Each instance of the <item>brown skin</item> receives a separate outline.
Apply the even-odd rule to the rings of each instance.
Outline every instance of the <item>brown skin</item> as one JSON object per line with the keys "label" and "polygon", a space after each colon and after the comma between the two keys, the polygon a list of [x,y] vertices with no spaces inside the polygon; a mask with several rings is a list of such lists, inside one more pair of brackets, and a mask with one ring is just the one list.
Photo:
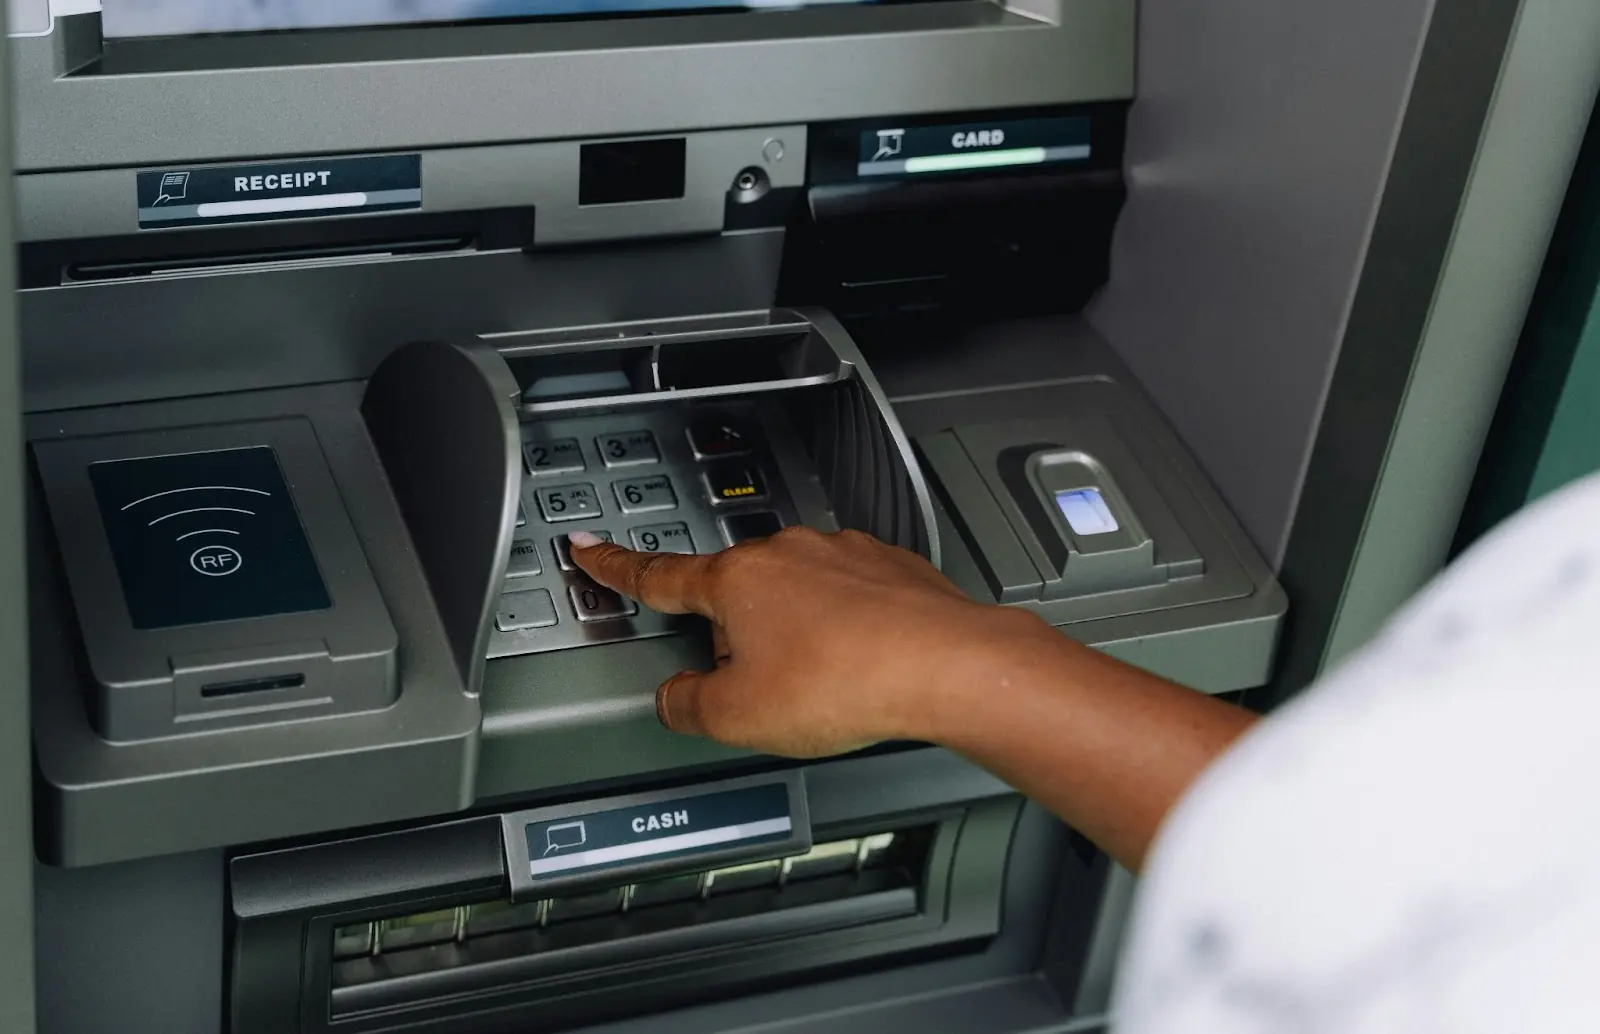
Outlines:
{"label": "brown skin", "polygon": [[1255,720],[1250,713],[1141,671],[1076,643],[1026,612],[974,603],[924,559],[852,531],[832,536],[797,528],[706,557],[638,553],[610,544],[572,546],[574,561],[597,580],[662,613],[696,613],[713,621],[717,669],[677,674],[658,689],[657,714],[669,729],[767,753],[806,758],[840,754],[886,740],[915,740],[943,745],[988,769],[1046,807],[1131,869],[1140,870],[1161,822],[1191,782]]}

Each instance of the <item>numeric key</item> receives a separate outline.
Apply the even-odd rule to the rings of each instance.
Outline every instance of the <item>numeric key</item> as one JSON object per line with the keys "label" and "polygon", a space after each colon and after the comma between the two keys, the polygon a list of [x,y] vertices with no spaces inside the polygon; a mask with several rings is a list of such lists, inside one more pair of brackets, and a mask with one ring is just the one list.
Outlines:
{"label": "numeric key", "polygon": [[687,525],[681,522],[675,522],[631,529],[629,533],[634,549],[638,551],[654,553],[672,553],[693,555],[697,552]]}
{"label": "numeric key", "polygon": [[638,609],[635,603],[611,590],[590,582],[569,585],[569,596],[574,611],[580,621],[586,623],[619,619],[635,615]]}
{"label": "numeric key", "polygon": [[[556,536],[552,541],[552,550],[556,558],[559,569],[564,572],[570,572],[580,570],[570,556],[570,541],[567,535]],[[591,533],[605,542],[613,542],[613,537],[609,531],[591,529]]]}
{"label": "numeric key", "polygon": [[540,478],[582,472],[587,469],[578,438],[563,438],[546,441],[525,442],[523,450],[527,468],[531,476]]}
{"label": "numeric key", "polygon": [[663,475],[615,482],[614,489],[619,506],[624,514],[635,514],[671,510],[677,507],[678,501],[669,478]]}
{"label": "numeric key", "polygon": [[601,516],[603,511],[597,494],[592,484],[579,484],[558,487],[537,489],[535,495],[543,519],[550,523],[566,522]]}
{"label": "numeric key", "polygon": [[596,446],[607,468],[623,467],[655,463],[660,460],[660,453],[654,436],[649,430],[637,430],[600,436],[596,440]]}

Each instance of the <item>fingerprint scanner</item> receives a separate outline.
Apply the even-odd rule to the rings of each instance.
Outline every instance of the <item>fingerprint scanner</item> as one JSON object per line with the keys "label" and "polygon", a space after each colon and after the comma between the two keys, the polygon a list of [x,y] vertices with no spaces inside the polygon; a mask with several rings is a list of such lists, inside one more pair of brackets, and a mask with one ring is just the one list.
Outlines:
{"label": "fingerprint scanner", "polygon": [[1055,493],[1057,504],[1075,536],[1090,536],[1113,533],[1119,530],[1119,523],[1097,488],[1083,488]]}

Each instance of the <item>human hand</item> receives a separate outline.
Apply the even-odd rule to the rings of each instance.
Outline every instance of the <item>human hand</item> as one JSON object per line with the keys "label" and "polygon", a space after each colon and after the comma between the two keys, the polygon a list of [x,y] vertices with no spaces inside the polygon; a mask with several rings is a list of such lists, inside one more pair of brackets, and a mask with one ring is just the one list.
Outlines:
{"label": "human hand", "polygon": [[699,613],[712,621],[717,667],[713,672],[681,672],[659,687],[656,706],[662,723],[676,732],[707,736],[728,744],[794,757],[815,757],[846,752],[889,739],[934,739],[948,690],[984,681],[996,652],[1018,636],[1054,635],[1036,617],[975,604],[923,558],[853,531],[830,535],[798,527],[712,555],[643,554],[577,532],[570,538],[572,559],[597,581],[665,614]]}

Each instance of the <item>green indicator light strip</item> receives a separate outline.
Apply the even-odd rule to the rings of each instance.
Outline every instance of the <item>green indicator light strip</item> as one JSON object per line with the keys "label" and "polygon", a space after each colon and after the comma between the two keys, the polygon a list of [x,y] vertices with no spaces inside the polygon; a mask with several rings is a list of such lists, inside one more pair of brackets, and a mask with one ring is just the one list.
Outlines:
{"label": "green indicator light strip", "polygon": [[1029,147],[1003,150],[971,152],[906,158],[903,171],[911,173],[941,172],[1044,163],[1048,157],[1045,147]]}

